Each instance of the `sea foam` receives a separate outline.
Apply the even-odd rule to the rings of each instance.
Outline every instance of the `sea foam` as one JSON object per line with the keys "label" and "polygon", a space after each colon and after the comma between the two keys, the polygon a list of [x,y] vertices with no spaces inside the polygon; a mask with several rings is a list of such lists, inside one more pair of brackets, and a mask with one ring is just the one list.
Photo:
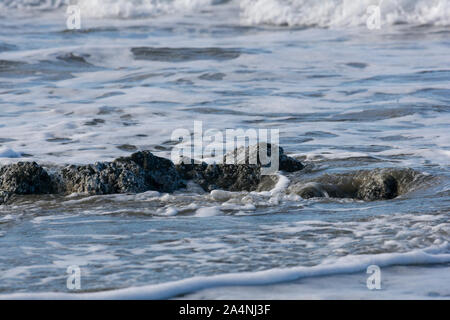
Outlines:
{"label": "sea foam", "polygon": [[340,27],[365,25],[369,15],[367,11],[368,7],[374,5],[379,5],[382,24],[390,25],[403,23],[417,25],[450,25],[450,2],[446,0],[386,0],[382,1],[364,0],[357,1],[341,0],[325,0],[321,1],[311,0],[240,0],[242,20],[248,24],[264,24],[298,26]]}
{"label": "sea foam", "polygon": [[23,0],[11,0],[4,3],[0,3],[0,9],[13,9],[23,11],[46,11],[64,8],[70,5],[78,5],[81,10],[81,16],[95,18],[136,18],[154,16],[177,12],[187,12],[204,7],[213,3],[213,0],[81,0],[77,1],[65,0],[39,0],[35,1]]}
{"label": "sea foam", "polygon": [[12,9],[16,11],[46,11],[65,8],[69,5],[75,3],[79,6],[84,17],[97,18],[138,18],[151,17],[176,13],[199,12],[207,7],[211,7],[215,10],[219,10],[220,5],[230,5],[239,8],[241,21],[244,24],[256,25],[263,24],[297,26],[339,27],[365,25],[369,14],[367,10],[369,6],[375,5],[380,7],[381,23],[386,25],[401,24],[447,26],[450,22],[450,2],[446,0],[361,0],[357,1],[349,0],[236,0],[227,1],[205,0],[80,0],[76,2],[68,0],[10,0],[0,4],[0,10]]}
{"label": "sea foam", "polygon": [[449,244],[446,242],[441,245],[419,250],[415,250],[404,253],[387,253],[372,255],[356,255],[346,256],[331,262],[324,262],[318,265],[310,267],[302,266],[292,268],[276,269],[254,272],[233,273],[210,276],[201,276],[158,284],[100,292],[76,294],[51,292],[47,293],[21,293],[5,295],[0,295],[0,299],[116,299],[120,300],[131,299],[166,299],[206,289],[233,286],[245,286],[268,285],[293,281],[305,278],[351,274],[359,272],[365,272],[369,265],[376,265],[381,268],[393,266],[444,264],[450,262]]}

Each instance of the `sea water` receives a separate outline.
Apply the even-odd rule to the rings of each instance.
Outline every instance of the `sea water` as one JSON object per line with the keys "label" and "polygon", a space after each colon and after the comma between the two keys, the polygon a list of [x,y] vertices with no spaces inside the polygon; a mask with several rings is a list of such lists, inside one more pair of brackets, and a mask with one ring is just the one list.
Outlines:
{"label": "sea water", "polygon": [[[169,195],[152,191],[141,194],[106,195],[28,196],[0,208],[0,297],[119,298],[236,298],[292,299],[303,298],[449,298],[450,126],[450,0],[320,1],[296,0],[258,0],[224,1],[202,0],[150,0],[48,1],[2,0],[0,4],[0,164],[31,160],[50,167],[112,160],[138,150],[149,150],[159,156],[170,157],[172,148],[171,133],[180,127],[193,131],[194,121],[202,121],[204,129],[280,129],[280,143],[286,153],[303,161],[311,172],[331,174],[384,167],[409,167],[434,178],[393,200],[369,202],[327,198],[307,200],[286,191],[290,178],[280,171],[280,182],[272,192],[204,192],[194,185]],[[381,268],[381,290],[367,290],[367,266],[375,264]],[[67,5],[77,5],[81,14],[80,30],[67,30]],[[81,289],[72,291],[67,288],[68,266],[78,266],[81,271]],[[380,5],[380,28],[367,28],[368,6]]]}

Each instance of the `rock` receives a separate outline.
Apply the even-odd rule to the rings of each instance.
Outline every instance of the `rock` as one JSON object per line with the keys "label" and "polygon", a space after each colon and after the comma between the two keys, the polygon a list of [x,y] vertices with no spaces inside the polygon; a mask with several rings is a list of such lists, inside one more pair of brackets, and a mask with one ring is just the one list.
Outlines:
{"label": "rock", "polygon": [[168,192],[172,192],[185,186],[179,174],[171,160],[155,156],[149,151],[135,152],[128,158],[121,158],[115,161],[129,162],[130,161],[135,163],[144,170],[146,183],[152,186],[155,186],[157,191]]}
{"label": "rock", "polygon": [[0,190],[12,194],[19,194],[23,195],[30,194],[46,194],[54,192],[52,180],[45,169],[44,169],[35,162],[17,162],[19,163],[4,166],[0,168]]}
{"label": "rock", "polygon": [[350,198],[367,201],[382,200],[393,199],[399,195],[411,190],[413,182],[418,180],[421,175],[417,172],[411,169],[397,169],[387,168],[385,169],[363,170],[342,174],[338,174],[332,175],[326,174],[320,177],[307,181],[295,184],[289,187],[290,191],[295,193],[306,199],[316,197],[346,198]]}
{"label": "rock", "polygon": [[280,147],[281,150],[280,155],[280,160],[279,169],[283,171],[290,172],[294,172],[302,170],[304,166],[300,161],[294,158],[285,155],[282,148]]}
{"label": "rock", "polygon": [[381,174],[383,173],[373,175],[361,177],[361,181],[359,183],[359,187],[355,198],[368,201],[387,199],[392,199],[398,196],[398,182],[392,175],[388,174]]}
{"label": "rock", "polygon": [[[198,163],[186,158],[180,164],[174,165],[170,160],[155,156],[150,151],[135,152],[131,156],[119,158],[111,162],[99,162],[87,165],[71,165],[64,168],[44,168],[34,162],[21,162],[0,167],[0,204],[8,203],[14,195],[43,194],[55,193],[59,194],[76,193],[99,194],[128,193],[139,193],[151,190],[170,193],[186,186],[185,181],[191,180],[201,186],[202,189],[209,192],[214,190],[237,191],[263,191],[272,189],[278,180],[278,176],[261,174],[264,167],[259,155],[260,145],[248,148],[240,148],[225,156],[223,160],[234,158],[238,164],[209,164],[202,162]],[[289,192],[298,194],[304,198],[322,197],[341,198],[350,198],[367,201],[392,199],[427,183],[426,176],[411,169],[385,169],[363,170],[338,174],[325,174],[319,177],[307,179],[302,175],[292,175],[292,183],[288,188]],[[303,169],[303,163],[285,155],[283,149],[278,147],[279,159],[279,169],[289,172],[297,171]],[[224,193],[212,193],[213,198],[220,197]],[[270,158],[271,145],[266,145]],[[295,179],[302,179],[302,181],[295,183]]]}
{"label": "rock", "polygon": [[[241,147],[236,149],[232,152],[224,156],[224,164],[228,160],[232,161],[236,164],[256,164],[260,166],[266,167],[270,167],[271,165],[272,148],[276,148],[277,146],[269,143],[260,143],[247,147]],[[294,158],[287,156],[284,152],[283,148],[278,146],[278,160],[279,158],[278,168],[283,171],[290,172],[294,172],[302,170],[304,166],[300,161]],[[259,155],[263,154],[264,156],[264,151],[266,152],[268,158],[262,160]],[[263,147],[265,150],[259,150]]]}
{"label": "rock", "polygon": [[321,184],[316,182],[309,182],[307,183],[296,190],[296,194],[300,195],[302,198],[307,199],[321,197],[325,197],[329,196],[324,187],[325,186]]}
{"label": "rock", "polygon": [[266,191],[272,190],[276,185],[279,181],[279,176],[277,175],[263,175],[256,189],[257,192]]}
{"label": "rock", "polygon": [[[131,156],[119,158],[111,162],[98,162],[94,164],[82,165],[71,165],[61,169],[55,169],[50,173],[34,162],[20,162],[16,164],[4,166],[0,170],[0,203],[5,203],[13,194],[40,194],[53,193],[62,194],[75,193],[98,194],[129,193],[138,193],[152,190],[170,193],[186,186],[183,180],[192,180],[208,191],[219,189],[231,191],[246,191],[263,190],[273,187],[276,179],[263,179],[262,170],[264,161],[260,161],[259,149],[261,144],[253,147],[237,149],[223,158],[232,156],[240,158],[237,164],[195,164],[190,160],[175,167],[171,161],[154,155],[150,151],[135,152]],[[283,149],[279,147],[280,168],[290,172],[299,170],[304,167],[299,161],[284,155]],[[249,154],[254,157],[254,163],[244,163]],[[268,155],[270,158],[271,145],[267,144]]]}
{"label": "rock", "polygon": [[35,162],[21,162],[0,168],[0,203],[4,203],[14,194],[36,194],[57,193],[61,194],[74,193],[101,194],[124,193],[138,193],[153,190],[161,192],[172,192],[185,186],[181,177],[170,160],[155,156],[147,151],[134,153],[129,157],[118,158],[112,162],[98,162],[94,164],[76,166],[71,165],[50,174]]}
{"label": "rock", "polygon": [[296,193],[302,197],[302,198],[307,199],[317,197],[342,198],[356,198],[356,189],[350,185],[346,184],[341,184],[337,185],[315,182],[308,182],[299,188]]}
{"label": "rock", "polygon": [[61,174],[63,185],[63,189],[65,193],[107,194],[118,193],[136,193],[151,190],[145,185],[143,169],[136,165],[132,165],[118,164],[114,162],[101,162],[98,163],[80,166],[76,166],[72,165],[62,169]]}
{"label": "rock", "polygon": [[243,164],[239,165],[229,165],[225,164],[219,165],[212,164],[214,165],[208,165],[203,174],[203,181],[199,183],[205,190],[221,189],[231,191],[252,191],[256,189],[261,180],[260,168],[256,165],[247,165]]}
{"label": "rock", "polygon": [[236,165],[226,164],[209,164],[204,163],[196,164],[191,159],[191,163],[181,163],[175,166],[177,170],[184,179],[193,181],[198,184],[206,191],[210,191],[220,189],[230,191],[251,191],[256,190],[261,178],[260,173],[260,167],[257,165],[250,165],[240,164]]}
{"label": "rock", "polygon": [[147,151],[133,153],[130,157],[119,158],[111,162],[98,162],[93,165],[75,166],[68,166],[61,171],[61,179],[66,193],[112,194],[113,193],[138,193],[153,190],[163,192],[172,192],[185,186],[179,174],[170,160],[158,157]]}
{"label": "rock", "polygon": [[4,191],[0,191],[0,205],[7,203],[7,202],[10,198],[12,194],[10,192]]}
{"label": "rock", "polygon": [[[195,163],[194,160],[183,158],[180,164],[176,165],[177,170],[184,179],[188,180],[192,180],[198,184],[206,191],[210,191],[220,189],[230,191],[260,191],[270,189],[277,182],[272,179],[263,179],[264,176],[260,170],[264,167],[268,167],[272,164],[268,161],[261,161],[260,156],[260,148],[263,144],[259,144],[253,146],[239,148],[224,156],[222,164]],[[304,167],[301,162],[285,155],[282,148],[278,146],[279,158],[279,169],[291,172],[300,170]],[[271,158],[271,145],[263,143],[267,152],[268,160]],[[227,164],[227,162],[233,162],[233,164]],[[266,166],[262,164],[268,162]]]}

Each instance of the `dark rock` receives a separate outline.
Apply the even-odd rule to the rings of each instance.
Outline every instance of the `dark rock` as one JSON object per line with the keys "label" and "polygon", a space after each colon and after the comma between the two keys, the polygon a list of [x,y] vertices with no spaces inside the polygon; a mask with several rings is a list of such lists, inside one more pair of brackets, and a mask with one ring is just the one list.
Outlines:
{"label": "dark rock", "polygon": [[417,182],[420,176],[419,173],[411,169],[396,169],[388,168],[386,169],[362,170],[350,173],[330,175],[326,174],[320,177],[307,181],[295,184],[290,187],[290,190],[304,198],[322,197],[341,198],[350,198],[368,201],[392,199],[411,190],[413,182]]}
{"label": "dark rock", "polygon": [[305,199],[321,197],[340,198],[355,198],[355,192],[351,188],[347,189],[344,185],[340,185],[336,186],[336,185],[320,183],[316,182],[310,182],[303,185],[298,189],[296,193]]}
{"label": "dark rock", "polygon": [[316,198],[325,197],[327,196],[326,192],[324,189],[323,185],[314,182],[310,182],[303,185],[296,190],[295,193],[299,195],[304,199]]}
{"label": "dark rock", "polygon": [[61,174],[63,185],[64,193],[77,193],[100,194],[125,193],[143,192],[149,190],[145,184],[143,170],[138,166],[134,165],[117,164],[113,162],[106,162],[80,166],[71,165],[61,170]]}
{"label": "dark rock", "polygon": [[365,176],[361,177],[361,179],[357,193],[356,198],[363,200],[369,201],[385,199],[392,199],[398,196],[398,182],[392,175],[388,174],[374,174],[376,175]]}
{"label": "dark rock", "polygon": [[51,178],[45,170],[35,162],[20,162],[18,163],[4,166],[0,168],[0,190],[13,194],[19,194],[23,195],[28,194],[46,194],[54,192]]}
{"label": "dark rock", "polygon": [[144,169],[146,183],[156,186],[156,190],[160,190],[164,192],[172,192],[180,188],[186,187],[182,181],[179,174],[175,168],[174,164],[168,159],[155,156],[149,151],[135,152],[128,158],[121,158],[115,161],[124,161],[126,162],[131,161],[135,163],[139,166]]}
{"label": "dark rock", "polygon": [[180,176],[171,161],[167,159],[155,156],[147,151],[142,152],[137,152],[128,157],[119,158],[112,162],[98,162],[93,165],[75,166],[68,166],[61,171],[61,179],[63,182],[66,193],[112,194],[113,193],[136,193],[154,190],[164,192],[172,192],[184,186]]}
{"label": "dark rock", "polygon": [[197,180],[203,177],[203,172],[208,167],[207,163],[203,162],[197,163],[193,160],[185,157],[181,159],[180,158],[180,163],[175,165],[175,167],[177,171],[183,179],[188,180]]}
{"label": "dark rock", "polygon": [[[210,164],[205,167],[204,170],[196,170],[192,180],[200,185],[205,191],[209,191],[217,189],[221,189],[231,191],[252,191],[256,190],[261,180],[260,167],[256,165],[250,165],[240,164],[236,165],[228,164]],[[203,164],[198,168],[204,168]]]}
{"label": "dark rock", "polygon": [[10,198],[12,195],[12,193],[5,191],[0,191],[0,205],[7,203],[7,202]]}
{"label": "dark rock", "polygon": [[[223,159],[231,156],[237,158],[237,164],[217,164],[195,163],[191,160],[186,161],[176,166],[168,159],[155,156],[150,151],[137,152],[128,157],[119,158],[111,162],[98,162],[94,164],[82,165],[71,165],[61,169],[53,168],[48,172],[34,162],[20,162],[16,164],[4,166],[0,170],[0,203],[5,203],[13,194],[43,194],[54,193],[61,194],[76,193],[99,194],[128,193],[138,193],[153,190],[170,193],[186,186],[183,180],[192,180],[200,185],[206,191],[217,189],[233,191],[244,191],[265,190],[271,188],[276,182],[276,176],[269,176],[262,174],[263,163],[266,163],[259,158],[259,145],[255,147],[237,149]],[[304,167],[300,162],[284,155],[283,149],[279,147],[280,168],[290,172],[299,170]],[[254,163],[248,163],[251,156],[255,156]],[[268,145],[268,155],[270,158],[270,145]]]}
{"label": "dark rock", "polygon": [[294,158],[285,155],[283,151],[280,146],[281,151],[280,154],[280,160],[279,169],[283,171],[290,172],[294,172],[302,170],[304,166],[300,161]]}
{"label": "dark rock", "polygon": [[[128,157],[119,158],[111,162],[99,162],[87,165],[71,165],[62,169],[52,168],[45,169],[34,162],[21,162],[0,167],[0,205],[9,201],[16,195],[57,193],[58,194],[77,193],[100,194],[127,193],[137,193],[153,190],[171,193],[185,186],[185,180],[192,180],[208,192],[217,189],[232,191],[262,191],[272,189],[279,178],[275,175],[268,175],[261,173],[265,167],[260,157],[258,147],[240,148],[225,156],[224,160],[232,158],[236,164],[209,164],[186,159],[175,166],[170,160],[155,156],[150,151],[137,152]],[[426,183],[426,176],[411,169],[385,168],[386,169],[363,170],[338,174],[325,174],[320,177],[305,179],[303,175],[293,175],[289,178],[304,180],[291,184],[288,190],[305,198],[321,197],[342,198],[350,198],[367,201],[392,199]],[[285,155],[283,149],[279,147],[279,169],[290,172],[303,169],[301,162]],[[269,159],[271,150],[270,145],[266,145]]]}
{"label": "dark rock", "polygon": [[231,191],[240,191],[244,190],[249,191],[257,190],[256,189],[261,179],[260,170],[260,166],[256,165],[240,164],[207,164],[204,162],[197,164],[192,160],[184,159],[184,161],[176,166],[177,170],[184,179],[193,181],[198,184],[206,191],[211,191],[217,189],[221,189]]}
{"label": "dark rock", "polygon": [[[206,191],[221,189],[229,191],[253,191],[272,187],[275,182],[273,179],[263,179],[264,176],[260,170],[264,167],[270,167],[271,148],[271,144],[259,144],[253,146],[239,148],[224,156],[223,164],[216,164],[196,163],[193,160],[184,158],[176,167],[181,176],[187,180],[192,180],[198,184]],[[282,148],[278,146],[279,158],[279,169],[291,172],[303,169],[301,162],[285,155]],[[261,152],[266,151],[268,158],[263,161],[260,158],[260,146],[267,148]],[[235,164],[226,164],[231,162]],[[269,163],[265,166],[262,164]]]}
{"label": "dark rock", "polygon": [[[224,163],[229,160],[236,164],[256,164],[263,167],[269,167],[272,165],[271,160],[272,152],[272,148],[276,148],[277,146],[273,145],[269,143],[261,143],[248,147],[241,147],[236,149],[232,152],[224,156]],[[278,146],[278,165],[279,170],[290,172],[294,172],[302,170],[304,166],[300,161],[294,158],[287,156],[284,152],[283,148]],[[261,155],[266,155],[265,159],[261,159]],[[262,151],[261,148],[265,148]]]}

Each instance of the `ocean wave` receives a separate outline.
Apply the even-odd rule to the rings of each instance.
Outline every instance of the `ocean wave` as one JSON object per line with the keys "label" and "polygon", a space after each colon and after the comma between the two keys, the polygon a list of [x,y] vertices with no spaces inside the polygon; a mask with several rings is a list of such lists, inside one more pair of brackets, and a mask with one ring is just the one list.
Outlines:
{"label": "ocean wave", "polygon": [[371,6],[379,6],[380,10],[381,25],[389,25],[402,24],[448,26],[450,22],[450,1],[446,0],[326,0],[319,1],[312,0],[5,0],[0,3],[0,10],[13,9],[17,11],[46,11],[65,8],[69,5],[75,4],[79,6],[83,16],[93,18],[119,18],[123,19],[132,18],[149,17],[177,13],[199,12],[207,7],[219,10],[216,5],[230,3],[240,9],[240,22],[244,25],[258,25],[262,24],[284,26],[348,27],[365,25],[371,12],[367,10]]}
{"label": "ocean wave", "polygon": [[140,287],[135,287],[101,292],[76,294],[62,293],[23,293],[0,295],[0,299],[111,299],[115,300],[138,299],[167,299],[206,289],[235,286],[245,286],[268,285],[293,281],[306,278],[350,274],[365,271],[369,265],[376,265],[381,268],[393,266],[399,266],[445,264],[450,262],[449,244],[446,242],[440,245],[404,253],[385,253],[373,255],[355,255],[343,257],[333,261],[326,261],[318,265],[310,267],[301,266],[292,268],[276,269],[254,272],[234,273],[211,276],[202,276],[158,284]]}
{"label": "ocean wave", "polygon": [[68,0],[5,0],[0,3],[0,9],[6,9],[29,10],[49,10],[59,8],[63,6],[67,5],[72,1]]}
{"label": "ocean wave", "polygon": [[23,11],[46,11],[64,8],[70,5],[78,5],[82,16],[93,18],[134,18],[154,16],[177,12],[187,12],[200,9],[206,6],[223,3],[223,1],[211,0],[77,0],[7,0],[0,4],[0,9],[13,9]]}
{"label": "ocean wave", "polygon": [[369,6],[378,5],[380,10],[381,25],[407,24],[420,25],[434,25],[447,26],[450,22],[450,0],[363,0],[358,1],[346,0],[324,0],[320,1],[312,0],[240,0],[242,22],[252,25],[266,24],[273,25],[302,26],[335,27],[356,26],[366,25],[369,15],[368,10]]}

